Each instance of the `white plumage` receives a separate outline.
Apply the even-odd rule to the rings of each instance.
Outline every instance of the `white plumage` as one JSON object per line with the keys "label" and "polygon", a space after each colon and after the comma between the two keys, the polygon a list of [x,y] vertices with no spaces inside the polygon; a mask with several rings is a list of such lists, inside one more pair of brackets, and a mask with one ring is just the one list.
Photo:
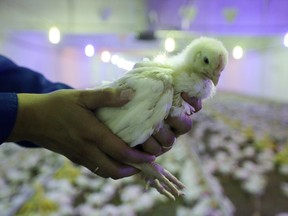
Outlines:
{"label": "white plumage", "polygon": [[[173,93],[172,86],[172,81],[171,76],[161,76],[162,72],[159,72],[154,68],[149,69],[145,68],[137,68],[129,72],[122,78],[110,84],[109,87],[120,88],[125,88],[130,87],[136,92],[132,100],[127,104],[120,108],[105,108],[98,110],[97,115],[110,129],[132,147],[145,141],[153,132],[155,128],[161,127],[161,122],[168,114],[172,104]],[[156,74],[158,74],[162,77],[156,78],[150,76]]]}
{"label": "white plumage", "polygon": [[[182,52],[175,56],[160,58],[157,57],[152,61],[137,63],[134,68],[119,79],[102,87],[110,87],[120,89],[132,88],[135,94],[131,101],[122,107],[112,108],[102,108],[96,111],[96,116],[116,134],[132,147],[145,142],[151,135],[159,130],[164,125],[164,120],[168,115],[177,116],[189,114],[195,110],[181,98],[181,93],[186,92],[191,97],[195,97],[201,99],[207,98],[213,95],[221,73],[227,63],[228,55],[226,50],[221,42],[213,38],[201,37],[191,42]],[[165,170],[155,163],[148,164],[132,165],[142,170],[146,180],[160,192],[169,197],[174,198],[175,195],[180,195],[181,193],[173,184],[182,189],[183,185],[177,179]]]}

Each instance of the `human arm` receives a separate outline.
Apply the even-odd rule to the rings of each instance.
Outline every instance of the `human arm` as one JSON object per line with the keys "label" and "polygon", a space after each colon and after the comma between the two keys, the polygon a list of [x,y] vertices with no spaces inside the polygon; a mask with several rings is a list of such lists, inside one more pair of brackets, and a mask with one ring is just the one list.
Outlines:
{"label": "human arm", "polygon": [[[19,66],[12,61],[8,58],[0,55],[0,105],[1,103],[0,112],[0,144],[4,142],[7,138],[11,131],[15,121],[17,112],[18,102],[17,93],[46,93],[54,91],[60,89],[71,89],[71,87],[65,84],[56,82],[52,82],[46,79],[43,75],[28,68],[23,67]],[[36,144],[31,142],[25,141],[20,141],[16,143],[25,147],[40,147]]]}
{"label": "human arm", "polygon": [[106,90],[62,90],[47,94],[18,94],[18,102],[19,100],[17,119],[14,127],[7,141],[11,141],[28,140],[41,146],[65,156],[74,162],[88,168],[92,171],[99,167],[96,173],[103,177],[111,177],[116,179],[132,175],[138,172],[138,170],[130,166],[125,165],[125,163],[140,163],[153,161],[156,157],[128,147],[125,143],[94,117],[94,110],[103,106],[120,106],[128,102],[127,96],[123,98],[120,93],[107,88]]}

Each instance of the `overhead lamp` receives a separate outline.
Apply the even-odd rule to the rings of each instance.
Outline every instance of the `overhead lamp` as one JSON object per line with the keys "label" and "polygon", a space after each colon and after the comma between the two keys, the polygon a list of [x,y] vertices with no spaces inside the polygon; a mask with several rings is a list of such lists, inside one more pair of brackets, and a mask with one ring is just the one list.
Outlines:
{"label": "overhead lamp", "polygon": [[89,44],[85,46],[85,54],[87,57],[91,57],[94,56],[94,46],[90,44]]}
{"label": "overhead lamp", "polygon": [[165,50],[168,52],[173,52],[175,48],[175,40],[172,38],[167,38],[165,41]]}
{"label": "overhead lamp", "polygon": [[118,55],[114,54],[115,55],[112,55],[111,59],[111,63],[115,65],[117,65],[119,61],[120,57]]}
{"label": "overhead lamp", "polygon": [[243,50],[241,46],[235,46],[233,50],[233,57],[236,59],[241,59],[243,56]]}
{"label": "overhead lamp", "polygon": [[286,33],[284,37],[283,43],[285,47],[288,47],[288,33]]}
{"label": "overhead lamp", "polygon": [[60,42],[61,36],[60,30],[55,26],[54,26],[50,28],[49,31],[49,41],[53,44],[58,44]]}
{"label": "overhead lamp", "polygon": [[111,55],[109,51],[103,51],[101,54],[101,60],[106,63],[110,61],[111,57]]}

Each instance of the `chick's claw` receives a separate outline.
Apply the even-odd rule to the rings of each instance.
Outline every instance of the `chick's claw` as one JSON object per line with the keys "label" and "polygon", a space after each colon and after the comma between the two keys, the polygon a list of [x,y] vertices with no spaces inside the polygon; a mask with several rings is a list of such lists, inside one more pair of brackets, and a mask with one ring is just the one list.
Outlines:
{"label": "chick's claw", "polygon": [[158,164],[154,162],[151,163],[135,164],[132,165],[141,170],[141,173],[146,182],[147,182],[148,186],[154,187],[159,193],[164,195],[169,198],[175,200],[175,197],[179,197],[185,194],[180,190],[186,187],[174,176],[168,171],[163,168]]}
{"label": "chick's claw", "polygon": [[160,194],[162,194],[170,199],[173,199],[171,200],[175,201],[175,196],[173,196],[169,189],[170,188],[167,188],[160,183],[159,180],[156,179],[149,182],[151,183],[149,184],[150,186],[155,188]]}

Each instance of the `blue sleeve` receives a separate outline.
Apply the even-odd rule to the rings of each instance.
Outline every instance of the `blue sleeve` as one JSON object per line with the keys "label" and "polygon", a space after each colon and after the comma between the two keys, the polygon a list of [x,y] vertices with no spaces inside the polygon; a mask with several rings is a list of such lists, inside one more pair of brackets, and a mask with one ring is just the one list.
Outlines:
{"label": "blue sleeve", "polygon": [[[46,93],[61,89],[70,89],[71,87],[65,84],[61,83],[55,83],[48,80],[41,74],[27,68],[18,66],[13,62],[9,59],[5,57],[0,55],[0,144],[4,142],[10,134],[16,120],[18,104],[17,93]],[[22,141],[17,144],[28,147],[38,147],[34,144],[26,141]]]}
{"label": "blue sleeve", "polygon": [[65,84],[61,83],[54,83],[46,79],[43,75],[25,67],[21,67],[17,65],[9,59],[5,57],[0,55],[0,92],[28,93],[46,93],[54,91],[60,89],[70,89],[71,87]]}
{"label": "blue sleeve", "polygon": [[8,137],[10,133],[13,128],[16,118],[17,113],[18,101],[16,93],[0,93],[0,144],[4,142],[7,137]]}

